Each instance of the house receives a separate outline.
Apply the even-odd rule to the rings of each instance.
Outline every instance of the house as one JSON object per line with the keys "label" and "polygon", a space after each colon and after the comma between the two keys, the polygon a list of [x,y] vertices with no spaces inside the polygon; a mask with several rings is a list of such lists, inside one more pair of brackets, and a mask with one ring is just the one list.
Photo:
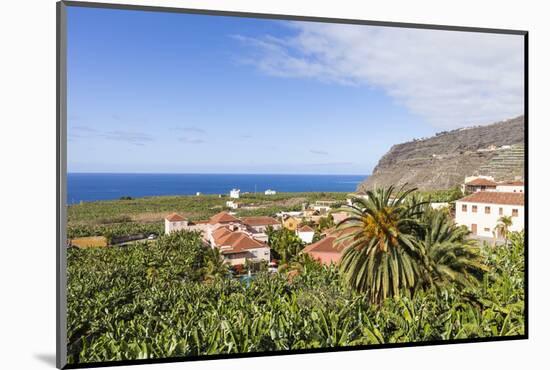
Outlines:
{"label": "house", "polygon": [[176,213],[173,213],[165,217],[165,234],[169,234],[174,231],[182,230],[188,226],[188,220],[184,217]]}
{"label": "house", "polygon": [[268,238],[266,232],[269,227],[275,230],[279,230],[281,227],[281,223],[277,220],[271,217],[263,216],[256,217],[241,217],[242,224],[246,226],[248,232],[250,232],[255,239],[260,241],[267,242]]}
{"label": "house", "polygon": [[240,205],[238,202],[232,201],[226,201],[226,207],[233,209],[238,209]]}
{"label": "house", "polygon": [[470,177],[466,177],[463,185],[462,186],[462,190],[463,194],[476,192],[481,191],[497,191],[497,183],[495,182],[493,177],[487,176],[472,176]]}
{"label": "house", "polygon": [[258,216],[256,217],[242,217],[241,219],[242,223],[248,227],[252,232],[259,233],[265,233],[268,227],[272,227],[273,229],[277,230],[281,228],[281,223],[277,220],[271,217],[265,216]]}
{"label": "house", "polygon": [[496,188],[498,192],[505,192],[524,193],[524,182],[522,181],[508,181],[510,182],[506,182],[498,183]]}
{"label": "house", "polygon": [[276,195],[276,191],[271,189],[267,189],[264,193],[266,195]]}
{"label": "house", "polygon": [[324,215],[328,213],[331,209],[331,207],[335,205],[338,202],[334,201],[331,201],[326,200],[322,201],[316,201],[311,207],[312,210],[319,212],[320,215]]}
{"label": "house", "polygon": [[[312,259],[316,260],[322,264],[328,265],[333,264],[338,264],[344,251],[350,244],[351,240],[342,241],[338,239],[343,235],[342,231],[331,230],[324,238],[316,242],[305,247],[301,252],[309,255]],[[347,233],[352,231],[346,231]]]}
{"label": "house", "polygon": [[212,232],[213,240],[212,246],[218,248],[224,259],[227,262],[233,266],[245,264],[247,260],[255,262],[263,261],[270,262],[270,249],[268,245],[255,239],[245,232],[241,231],[233,231],[228,227],[222,226]]}
{"label": "house", "polygon": [[283,227],[284,227],[289,230],[294,231],[297,229],[299,224],[301,223],[302,219],[295,216],[283,216],[283,222],[282,220]]}
{"label": "house", "polygon": [[298,236],[304,243],[311,244],[315,233],[315,230],[309,226],[308,225],[305,225],[300,227],[296,230],[297,237]]}
{"label": "house", "polygon": [[240,189],[232,189],[230,192],[230,198],[237,199],[241,198],[240,197]]}
{"label": "house", "polygon": [[238,223],[242,222],[240,220],[229,213],[224,211],[223,211],[216,214],[209,219],[208,222],[211,225],[226,225],[232,223]]}
{"label": "house", "polygon": [[[503,216],[511,216],[512,220],[510,231],[520,231],[524,229],[524,193],[515,192],[493,192],[479,191],[456,201],[456,211],[455,220],[458,225],[465,225],[471,232],[474,236],[489,237],[494,237],[494,232],[499,220]],[[499,239],[502,235],[496,235]]]}

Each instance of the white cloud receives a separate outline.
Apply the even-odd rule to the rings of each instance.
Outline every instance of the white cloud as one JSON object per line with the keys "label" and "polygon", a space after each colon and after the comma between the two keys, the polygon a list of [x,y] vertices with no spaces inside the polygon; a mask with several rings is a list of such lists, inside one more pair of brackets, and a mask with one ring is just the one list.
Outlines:
{"label": "white cloud", "polygon": [[259,38],[235,37],[250,47],[251,54],[243,61],[254,65],[264,73],[278,77],[315,79],[326,83],[334,83],[355,86],[367,86],[381,90],[434,126],[442,128],[451,128],[488,123],[522,114],[524,110],[523,103],[523,36],[464,32],[410,29],[385,27],[293,22],[290,28],[295,31],[294,37],[278,38],[268,35]]}

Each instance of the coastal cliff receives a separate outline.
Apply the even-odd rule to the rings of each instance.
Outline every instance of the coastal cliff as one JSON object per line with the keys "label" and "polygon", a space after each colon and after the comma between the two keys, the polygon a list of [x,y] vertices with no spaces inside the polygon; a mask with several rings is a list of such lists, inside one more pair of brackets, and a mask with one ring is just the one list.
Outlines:
{"label": "coastal cliff", "polygon": [[422,190],[435,190],[451,188],[462,183],[465,176],[478,175],[484,175],[493,176],[497,181],[523,179],[524,173],[524,131],[525,125],[523,115],[515,118],[489,125],[458,129],[439,133],[432,137],[408,142],[395,145],[380,159],[371,176],[358,186],[357,191],[361,192],[382,186],[399,185],[406,183]]}

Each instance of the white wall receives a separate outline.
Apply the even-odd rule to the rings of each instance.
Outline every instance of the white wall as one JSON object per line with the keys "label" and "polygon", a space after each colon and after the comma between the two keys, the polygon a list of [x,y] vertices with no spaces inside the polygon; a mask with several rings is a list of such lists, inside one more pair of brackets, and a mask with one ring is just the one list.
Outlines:
{"label": "white wall", "polygon": [[235,265],[244,264],[247,259],[254,262],[263,261],[270,262],[270,247],[262,247],[260,248],[250,249],[246,251],[247,253],[246,257],[238,258],[230,258],[231,255],[224,255],[224,259],[229,263],[234,266]]}
{"label": "white wall", "polygon": [[170,221],[166,219],[165,220],[165,234],[168,234],[174,231],[184,230],[183,229],[187,227],[187,222],[185,221]]}
{"label": "white wall", "polygon": [[506,185],[508,186],[501,185],[497,185],[497,189],[495,189],[499,192],[512,192],[523,193],[524,191],[524,186],[520,185],[516,186],[512,186]]}
{"label": "white wall", "polygon": [[[522,206],[503,205],[483,203],[475,203],[456,201],[456,214],[455,219],[457,224],[467,226],[470,231],[472,231],[472,224],[477,224],[477,234],[475,235],[486,237],[493,237],[493,233],[494,229],[498,223],[498,219],[503,216],[512,216],[512,209],[518,209],[518,216],[512,217],[512,226],[508,229],[511,231],[521,231],[524,227],[524,207]],[[477,206],[477,213],[472,212],[472,206]],[[485,207],[490,207],[490,214],[485,213]],[[463,205],[466,205],[468,211],[464,212],[462,209]],[[500,214],[500,208],[502,208],[503,214]]]}
{"label": "white wall", "polygon": [[297,234],[300,239],[304,242],[309,244],[310,243],[312,242],[314,236],[314,232],[302,232],[298,231]]}

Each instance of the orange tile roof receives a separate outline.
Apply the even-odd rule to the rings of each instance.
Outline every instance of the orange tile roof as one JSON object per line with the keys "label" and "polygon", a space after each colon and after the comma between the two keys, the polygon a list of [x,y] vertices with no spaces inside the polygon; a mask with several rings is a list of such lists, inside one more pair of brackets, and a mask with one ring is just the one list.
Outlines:
{"label": "orange tile roof", "polygon": [[498,204],[511,205],[524,205],[524,193],[500,192],[486,192],[480,191],[467,196],[461,199],[457,200],[457,202],[482,203]]}
{"label": "orange tile roof", "polygon": [[487,179],[481,178],[477,178],[473,180],[465,184],[465,185],[470,186],[495,186],[498,184],[495,182]]}
{"label": "orange tile roof", "polygon": [[305,225],[303,226],[298,229],[298,231],[303,232],[314,232],[314,228],[313,230],[310,226],[307,225]]}
{"label": "orange tile roof", "polygon": [[165,219],[171,222],[185,221],[187,219],[182,216],[176,213],[171,213],[173,214],[167,215]]}
{"label": "orange tile roof", "polygon": [[[256,240],[251,237],[243,232],[232,232],[227,229],[223,230],[218,229],[214,232],[218,234],[214,236],[216,246],[220,248],[225,247],[219,250],[224,254],[241,253],[246,251],[252,249],[267,247],[267,245]],[[231,248],[224,248],[229,247]]]}
{"label": "orange tile roof", "polygon": [[222,223],[237,222],[241,222],[238,219],[228,213],[229,212],[222,211],[213,216],[209,219],[209,223],[212,224]]}
{"label": "orange tile roof", "polygon": [[265,216],[259,216],[257,217],[242,217],[241,219],[244,224],[251,226],[276,225],[280,224],[281,223],[277,220],[271,217]]}
{"label": "orange tile roof", "polygon": [[[343,231],[333,231],[324,238],[316,242],[305,247],[302,252],[306,253],[311,252],[323,252],[334,253],[341,254],[345,248],[351,244],[352,240],[348,240],[337,242],[337,238],[343,235]],[[353,232],[349,229],[345,231],[347,233]]]}

